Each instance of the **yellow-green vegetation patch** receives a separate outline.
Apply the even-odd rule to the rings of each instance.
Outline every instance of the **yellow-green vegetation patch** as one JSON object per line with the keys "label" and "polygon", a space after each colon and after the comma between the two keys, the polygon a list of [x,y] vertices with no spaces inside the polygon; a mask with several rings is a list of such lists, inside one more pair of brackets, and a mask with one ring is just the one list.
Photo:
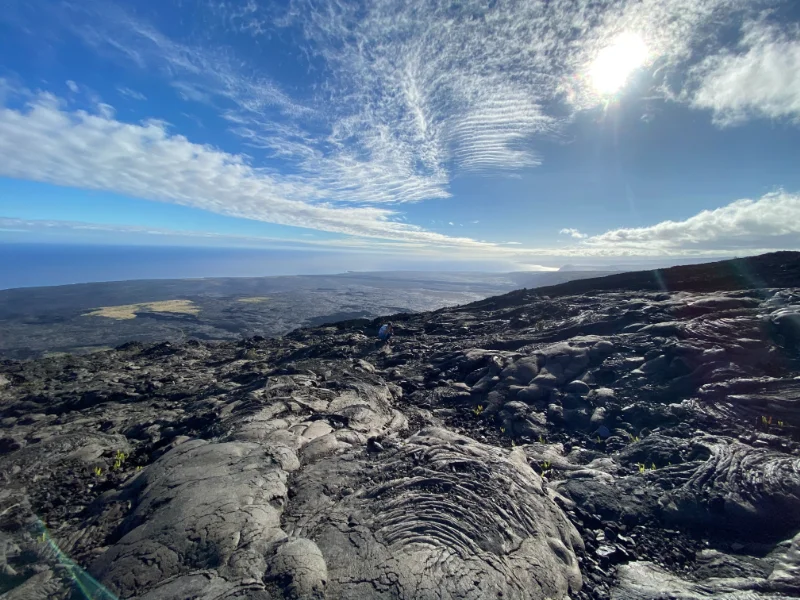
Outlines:
{"label": "yellow-green vegetation patch", "polygon": [[238,301],[240,302],[256,304],[257,303],[262,303],[267,301],[270,299],[267,297],[248,297],[244,298],[239,298]]}
{"label": "yellow-green vegetation patch", "polygon": [[83,316],[97,316],[110,318],[119,320],[134,319],[138,314],[150,312],[163,312],[192,314],[196,314],[201,310],[191,300],[169,300],[167,301],[161,301],[124,305],[101,307],[84,314]]}

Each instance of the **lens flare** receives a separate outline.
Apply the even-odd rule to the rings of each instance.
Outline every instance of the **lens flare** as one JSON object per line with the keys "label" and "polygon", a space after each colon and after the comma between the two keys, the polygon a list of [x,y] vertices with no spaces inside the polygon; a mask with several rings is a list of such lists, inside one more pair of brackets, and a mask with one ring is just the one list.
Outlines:
{"label": "lens flare", "polygon": [[647,62],[648,52],[646,44],[640,35],[632,33],[626,33],[618,36],[612,43],[601,50],[590,67],[588,75],[594,89],[599,94],[604,96],[613,95],[622,89],[633,72]]}
{"label": "lens flare", "polygon": [[77,599],[81,593],[86,600],[119,600],[119,598],[64,554],[49,533],[43,521],[37,518],[36,523],[36,538],[41,545],[40,556],[57,563],[69,576],[76,592],[71,596]]}

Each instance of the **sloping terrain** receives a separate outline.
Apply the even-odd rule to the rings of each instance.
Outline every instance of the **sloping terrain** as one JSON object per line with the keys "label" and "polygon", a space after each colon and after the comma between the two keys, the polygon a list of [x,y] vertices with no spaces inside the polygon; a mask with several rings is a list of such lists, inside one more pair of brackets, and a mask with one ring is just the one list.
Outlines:
{"label": "sloping terrain", "polygon": [[553,295],[569,295],[612,290],[632,290],[712,292],[717,291],[784,287],[796,285],[800,278],[800,252],[785,251],[697,265],[687,265],[647,271],[628,272],[593,278],[583,278],[550,286],[539,286],[542,294]]}
{"label": "sloping terrain", "polygon": [[676,279],[670,291],[622,291],[543,297],[529,290],[432,313],[395,315],[396,338],[386,347],[373,339],[381,321],[356,320],[295,331],[279,339],[254,338],[237,342],[130,343],[108,352],[0,364],[0,592],[4,598],[67,598],[72,585],[102,598],[180,599],[283,598],[463,598],[768,599],[800,596],[800,286],[716,292],[679,291]]}
{"label": "sloping terrain", "polygon": [[312,276],[121,281],[36,288],[0,290],[0,356],[19,359],[40,357],[55,352],[88,352],[107,349],[132,340],[145,342],[162,341],[180,342],[188,338],[207,340],[237,340],[243,337],[283,335],[296,328],[361,317],[373,318],[384,314],[425,311],[469,302],[525,286],[545,285],[597,274],[581,272],[544,272],[495,274],[489,273],[386,272]]}

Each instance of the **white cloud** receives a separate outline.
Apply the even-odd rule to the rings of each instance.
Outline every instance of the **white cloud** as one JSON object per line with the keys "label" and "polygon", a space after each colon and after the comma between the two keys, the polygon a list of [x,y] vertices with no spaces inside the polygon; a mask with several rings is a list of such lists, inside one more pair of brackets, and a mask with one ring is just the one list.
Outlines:
{"label": "white cloud", "polygon": [[[590,238],[570,227],[560,232],[577,240],[573,246],[553,248],[527,248],[479,241],[431,232],[410,224],[398,222],[395,213],[384,208],[331,203],[320,189],[302,177],[280,174],[253,167],[243,157],[194,143],[179,135],[169,135],[165,123],[150,121],[138,125],[117,121],[108,111],[91,114],[82,111],[68,112],[55,96],[45,95],[32,96],[26,109],[1,108],[0,118],[0,176],[41,181],[67,186],[110,191],[135,197],[190,206],[222,214],[292,226],[310,228],[364,238],[324,242],[336,246],[395,249],[413,248],[419,251],[488,253],[510,257],[541,256],[637,256],[663,255],[686,256],[717,256],[800,247],[800,195],[779,191],[755,200],[741,199],[715,210],[705,210],[682,221],[666,221],[647,227],[616,229]],[[13,223],[0,223],[4,227],[15,228]]]}
{"label": "white cloud", "polygon": [[564,235],[568,235],[574,238],[578,239],[582,239],[588,237],[587,235],[582,233],[578,230],[573,228],[564,228],[559,231],[559,234]]}
{"label": "white cloud", "polygon": [[122,3],[116,4],[112,1],[85,0],[79,3],[64,3],[57,5],[41,2],[46,14],[98,52],[119,57],[154,75],[161,75],[186,99],[205,102],[216,100],[234,106],[243,113],[261,114],[271,107],[286,115],[297,115],[310,112],[308,108],[292,101],[271,79],[257,75],[258,65],[248,65],[222,44],[200,44],[180,41],[166,36],[148,22],[134,16]]}
{"label": "white cloud", "polygon": [[[35,219],[24,219],[0,217],[0,232],[52,234],[69,237],[70,233],[78,233],[81,240],[96,239],[107,243],[111,238],[107,234],[111,234],[115,243],[129,243],[136,241],[147,243],[154,242],[146,238],[158,237],[158,244],[167,240],[188,245],[221,245],[226,247],[243,246],[267,248],[291,247],[321,250],[356,248],[363,251],[364,247],[359,241],[348,238],[321,240],[298,239],[250,235],[223,234],[206,231],[169,229],[104,223]],[[101,234],[96,238],[87,238],[87,234]],[[300,234],[304,238],[315,234]],[[381,244],[377,243],[376,249],[381,250]]]}
{"label": "white cloud", "polygon": [[[232,124],[232,130],[250,144],[285,162],[291,168],[314,180],[330,199],[340,202],[369,203],[415,202],[427,199],[448,197],[446,173],[440,168],[419,170],[417,166],[420,162],[414,145],[398,145],[391,142],[395,124],[361,120],[362,115],[337,115],[342,106],[332,106],[329,98],[324,100],[322,112],[292,99],[272,80],[258,74],[259,68],[219,47],[210,48],[179,42],[167,37],[149,24],[135,18],[118,6],[88,1],[77,5],[67,5],[63,17],[84,42],[99,50],[111,51],[143,69],[161,71],[182,99],[216,106]],[[248,8],[237,14],[237,19],[261,18]],[[370,131],[368,140],[360,136],[359,131]],[[352,99],[339,99],[350,108]],[[328,132],[322,135],[317,132],[321,127]],[[314,136],[309,135],[308,129],[316,130]],[[243,21],[240,28],[248,28]]]}
{"label": "white cloud", "polygon": [[67,86],[72,93],[78,93],[79,91],[79,87],[76,82],[75,82],[71,80],[67,80],[66,83]]}
{"label": "white cloud", "polygon": [[771,119],[786,118],[800,121],[800,36],[800,29],[795,27],[788,33],[782,32],[773,26],[753,23],[747,27],[739,52],[725,51],[706,58],[694,71],[693,75],[697,83],[690,101],[694,107],[713,111],[714,121],[721,125],[733,125],[752,117],[763,117]]}
{"label": "white cloud", "polygon": [[719,30],[724,17],[735,18],[741,0],[553,0],[546,2],[507,0],[493,4],[470,2],[454,5],[431,0],[347,4],[330,0],[292,0],[285,12],[270,3],[207,3],[197,6],[197,20],[212,33],[246,33],[257,39],[277,35],[290,40],[298,55],[310,57],[296,66],[313,70],[314,84],[295,89],[293,98],[269,77],[269,65],[250,63],[225,45],[197,44],[198,37],[174,40],[113,2],[89,0],[48,9],[83,41],[99,51],[109,52],[150,72],[162,74],[183,98],[212,105],[228,118],[232,130],[258,151],[255,156],[278,162],[314,184],[330,201],[375,205],[449,198],[451,180],[462,173],[533,167],[541,163],[535,140],[556,134],[575,111],[600,103],[585,76],[598,54],[623,32],[640,34],[660,72],[692,58],[691,49]]}
{"label": "white cloud", "polygon": [[41,94],[33,98],[24,110],[0,108],[0,175],[80,188],[105,190],[145,199],[176,203],[231,216],[360,236],[461,247],[492,247],[470,239],[445,236],[394,220],[395,213],[385,209],[369,207],[337,206],[327,202],[324,192],[301,177],[281,175],[253,167],[242,157],[190,142],[182,136],[169,134],[164,123],[152,120],[139,125],[116,121],[109,106],[100,106],[97,114],[67,111],[53,95]]}
{"label": "white cloud", "polygon": [[[675,234],[706,218],[703,213],[680,223],[665,222],[649,228],[616,230],[593,238],[569,227],[560,231],[576,240],[569,248],[512,248],[434,233],[403,222],[392,206],[449,196],[452,179],[463,173],[532,167],[540,163],[535,140],[554,135],[580,110],[600,102],[585,76],[598,54],[623,32],[639,35],[648,49],[649,63],[669,89],[669,75],[698,61],[697,48],[720,48],[719,34],[767,0],[571,0],[440,3],[433,0],[364,3],[294,0],[279,20],[265,3],[204,3],[197,10],[223,11],[223,25],[259,38],[280,33],[307,59],[298,63],[314,70],[314,86],[283,88],[269,77],[269,66],[241,60],[228,45],[200,43],[204,35],[174,40],[111,1],[55,4],[48,14],[90,46],[164,78],[184,99],[211,105],[246,144],[253,159],[192,143],[155,120],[138,125],[119,122],[109,105],[95,103],[97,113],[71,112],[50,95],[35,97],[27,108],[0,110],[0,174],[187,205],[223,214],[371,238],[370,244],[413,244],[542,255],[715,252],[723,241],[775,248],[795,234],[753,236],[720,233],[716,240],[636,241],[668,230]],[[710,108],[719,122],[733,122],[754,114],[797,117],[797,96],[797,43],[790,36],[752,27],[737,53],[721,50],[693,70],[693,94],[680,97],[699,108]],[[735,203],[719,210],[728,215],[744,215],[745,206]],[[140,93],[120,86],[119,93],[137,99]],[[220,26],[200,13],[196,23]],[[754,203],[768,207],[777,202],[766,197]]]}
{"label": "white cloud", "polygon": [[751,251],[762,251],[800,248],[800,194],[792,194],[781,191],[768,194],[757,200],[741,199],[714,210],[705,210],[683,221],[665,221],[649,227],[617,229],[586,239],[581,246],[588,253],[609,253],[647,255],[669,254],[680,255],[703,254],[728,254]]}
{"label": "white cloud", "polygon": [[[397,256],[454,260],[491,261],[507,261],[515,257],[501,251],[487,253],[485,248],[474,249],[460,246],[437,246],[418,241],[399,241],[366,239],[358,237],[341,237],[330,239],[314,239],[314,234],[305,233],[296,238],[227,234],[205,231],[168,229],[125,225],[121,224],[9,218],[0,216],[0,233],[36,235],[36,241],[73,242],[77,239],[84,243],[139,245],[173,245],[213,247],[241,247],[263,249],[285,249],[311,251]],[[512,268],[513,264],[506,262],[506,268]]]}
{"label": "white cloud", "polygon": [[183,81],[174,81],[170,83],[172,88],[176,90],[178,94],[183,100],[209,104],[213,103],[212,95],[203,88],[191,83]]}
{"label": "white cloud", "polygon": [[143,94],[137,91],[125,86],[118,86],[116,89],[119,94],[136,100],[142,101],[146,101],[147,97]]}

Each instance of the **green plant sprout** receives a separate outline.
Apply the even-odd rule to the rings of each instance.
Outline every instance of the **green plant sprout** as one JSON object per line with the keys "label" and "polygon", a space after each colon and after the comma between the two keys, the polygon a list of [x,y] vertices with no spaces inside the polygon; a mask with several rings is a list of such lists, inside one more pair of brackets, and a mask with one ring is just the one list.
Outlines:
{"label": "green plant sprout", "polygon": [[651,469],[649,470],[654,471],[656,470],[656,467],[655,463],[651,463]]}
{"label": "green plant sprout", "polygon": [[646,469],[646,465],[642,463],[636,463],[637,466],[640,474],[641,474],[645,473]]}
{"label": "green plant sprout", "polygon": [[551,469],[551,462],[549,461],[545,461],[541,463],[541,467],[542,471],[543,472],[547,471]]}
{"label": "green plant sprout", "polygon": [[778,422],[778,426],[780,427],[784,427],[784,421],[780,420]]}
{"label": "green plant sprout", "polygon": [[112,468],[116,470],[121,469],[126,459],[126,455],[122,451],[118,450],[115,455],[115,461]]}
{"label": "green plant sprout", "polygon": [[102,468],[98,466],[94,468],[94,475],[98,477],[102,475]]}
{"label": "green plant sprout", "polygon": [[504,428],[506,427],[502,427],[500,428],[501,434],[505,434],[506,429]]}
{"label": "green plant sprout", "polygon": [[481,405],[479,405],[472,411],[475,416],[480,416],[480,415],[483,411],[483,406]]}
{"label": "green plant sprout", "polygon": [[540,434],[538,438],[538,442],[541,444],[544,444],[545,442],[545,441],[542,435]]}
{"label": "green plant sprout", "polygon": [[137,472],[142,470],[144,468],[140,465],[139,464],[136,468],[136,470]]}

